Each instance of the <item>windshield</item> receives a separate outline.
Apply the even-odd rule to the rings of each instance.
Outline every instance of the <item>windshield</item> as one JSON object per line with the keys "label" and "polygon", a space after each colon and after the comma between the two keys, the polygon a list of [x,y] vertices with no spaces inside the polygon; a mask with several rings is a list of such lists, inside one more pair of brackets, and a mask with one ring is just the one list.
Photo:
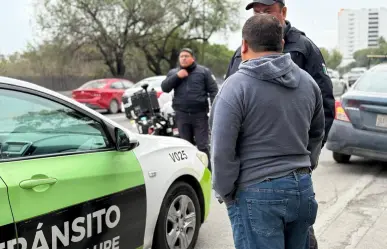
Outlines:
{"label": "windshield", "polygon": [[106,84],[106,82],[102,80],[96,80],[94,81],[90,81],[81,86],[79,89],[98,89],[103,88]]}
{"label": "windshield", "polygon": [[363,75],[363,76],[358,82],[354,88],[354,89],[359,91],[370,92],[387,93],[387,71],[375,71],[373,72],[369,72]]}
{"label": "windshield", "polygon": [[159,77],[153,78],[154,77],[150,78],[147,78],[140,81],[136,83],[133,87],[141,87],[141,85],[146,83],[150,85],[148,86],[152,88],[156,87],[160,87],[162,82],[165,78],[166,77]]}

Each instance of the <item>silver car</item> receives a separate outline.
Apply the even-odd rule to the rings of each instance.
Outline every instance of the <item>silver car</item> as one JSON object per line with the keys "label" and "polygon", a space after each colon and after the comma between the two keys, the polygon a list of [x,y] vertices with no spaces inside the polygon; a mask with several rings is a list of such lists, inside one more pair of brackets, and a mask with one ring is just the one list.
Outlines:
{"label": "silver car", "polygon": [[355,85],[336,102],[335,106],[336,110],[335,119],[329,134],[327,144],[327,149],[332,151],[334,160],[340,163],[348,163],[352,155],[383,161],[387,161],[387,63],[377,65],[366,72],[356,81]]}

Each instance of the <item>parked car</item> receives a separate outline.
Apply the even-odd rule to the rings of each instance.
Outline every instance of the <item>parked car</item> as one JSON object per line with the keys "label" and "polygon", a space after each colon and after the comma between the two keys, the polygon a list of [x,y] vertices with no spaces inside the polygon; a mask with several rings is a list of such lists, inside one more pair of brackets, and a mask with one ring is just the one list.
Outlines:
{"label": "parked car", "polygon": [[109,79],[103,79],[93,80],[86,83],[77,89],[73,90],[72,95],[73,99],[93,109],[104,109],[113,114],[119,112],[123,95],[126,89],[127,89],[135,85],[131,81],[124,79],[113,78]]}
{"label": "parked car", "polygon": [[387,64],[379,64],[366,72],[355,84],[348,92],[344,94],[340,100],[336,101],[336,113],[334,121],[328,137],[327,145],[327,149],[332,151],[334,160],[339,163],[345,163],[349,162],[351,156],[354,155],[377,160],[387,161]]}
{"label": "parked car", "polygon": [[157,97],[161,97],[160,96],[163,92],[161,88],[161,85],[162,81],[167,77],[165,76],[153,76],[141,80],[138,82],[133,86],[125,91],[122,97],[121,106],[121,111],[125,113],[127,118],[131,120],[130,110],[131,112],[131,100],[130,98],[134,93],[142,90],[141,86],[146,83],[147,85],[148,83],[148,88],[149,90],[154,89],[157,93]]}
{"label": "parked car", "polygon": [[367,68],[363,67],[355,67],[357,68],[352,68],[348,74],[348,82],[350,88],[367,70]]}
{"label": "parked car", "polygon": [[348,86],[347,82],[342,78],[340,77],[339,72],[335,71],[331,69],[327,69],[329,75],[331,79],[333,88],[333,92],[334,96],[339,96],[345,93],[349,87]]}
{"label": "parked car", "polygon": [[164,249],[181,248],[190,249],[195,247],[201,225],[208,217],[211,199],[211,174],[208,168],[208,159],[205,153],[201,152],[192,144],[182,139],[167,137],[143,135],[131,132],[105,116],[61,94],[25,81],[0,77],[0,133],[0,248],[125,248],[129,249],[142,248],[146,249],[153,248]]}

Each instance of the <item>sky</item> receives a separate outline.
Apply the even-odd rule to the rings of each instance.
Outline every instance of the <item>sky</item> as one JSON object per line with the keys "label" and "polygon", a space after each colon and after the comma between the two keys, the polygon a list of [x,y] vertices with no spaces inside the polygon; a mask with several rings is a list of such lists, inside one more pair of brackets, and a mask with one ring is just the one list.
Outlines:
{"label": "sky", "polygon": [[[286,4],[288,8],[288,19],[293,26],[303,31],[320,47],[325,47],[329,49],[337,47],[338,41],[338,11],[343,8],[355,9],[364,8],[372,8],[387,7],[387,0],[287,0]],[[1,0],[0,17],[0,32],[1,36],[0,43],[0,54],[8,55],[18,51],[23,51],[29,42],[39,40],[35,33],[32,0]],[[218,43],[224,43],[231,49],[235,49],[241,44],[241,31],[230,33],[226,36],[223,34],[216,34],[211,38],[211,42]],[[240,20],[236,20],[242,25],[246,19],[252,15],[252,10],[246,12],[245,6],[249,1],[243,0],[244,4],[240,8]]]}

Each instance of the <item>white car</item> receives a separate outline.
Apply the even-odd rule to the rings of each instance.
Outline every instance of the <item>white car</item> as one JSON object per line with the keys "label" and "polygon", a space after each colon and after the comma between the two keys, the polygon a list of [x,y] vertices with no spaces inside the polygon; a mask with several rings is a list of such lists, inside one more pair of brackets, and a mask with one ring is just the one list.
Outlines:
{"label": "white car", "polygon": [[339,72],[328,68],[327,70],[332,82],[334,96],[340,96],[346,92],[349,88],[347,81],[343,80],[345,79],[340,78]]}
{"label": "white car", "polygon": [[193,248],[197,240],[199,229],[208,216],[211,196],[211,174],[207,167],[209,158],[183,139],[135,134],[97,112],[63,95],[30,83],[0,76],[0,248],[90,248],[123,248],[134,249],[138,248],[151,249],[152,245],[162,249],[183,248]]}
{"label": "white car", "polygon": [[131,97],[134,93],[139,91],[142,90],[141,86],[145,83],[149,85],[148,90],[154,89],[157,93],[157,97],[159,97],[163,92],[161,88],[161,84],[166,77],[167,76],[164,75],[160,76],[154,76],[146,78],[141,80],[135,84],[130,88],[126,90],[125,91],[122,97],[121,111],[125,113],[128,119],[132,118],[130,117]]}

